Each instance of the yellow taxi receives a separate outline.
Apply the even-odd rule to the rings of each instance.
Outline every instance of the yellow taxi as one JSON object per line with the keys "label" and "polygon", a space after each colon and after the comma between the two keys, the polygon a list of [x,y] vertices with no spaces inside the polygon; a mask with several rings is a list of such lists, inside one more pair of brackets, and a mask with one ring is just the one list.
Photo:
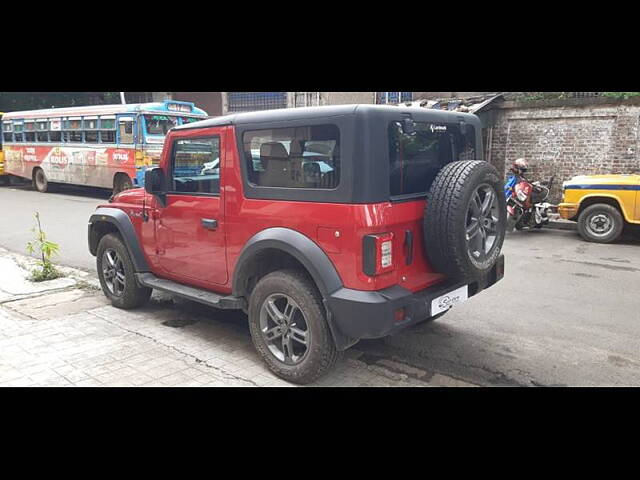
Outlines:
{"label": "yellow taxi", "polygon": [[615,241],[621,234],[625,224],[633,224],[640,225],[640,174],[623,175],[619,174],[604,175],[577,176],[563,183],[563,200],[558,207],[558,212],[562,218],[577,222],[580,235],[587,241],[599,243],[609,243]]}

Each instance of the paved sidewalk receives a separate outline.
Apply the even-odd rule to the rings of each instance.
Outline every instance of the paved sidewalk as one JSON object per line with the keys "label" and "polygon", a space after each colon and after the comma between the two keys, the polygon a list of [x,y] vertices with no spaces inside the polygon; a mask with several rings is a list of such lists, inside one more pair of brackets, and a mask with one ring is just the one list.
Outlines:
{"label": "paved sidewalk", "polygon": [[[269,372],[253,348],[245,315],[240,312],[220,311],[188,302],[173,301],[170,297],[154,295],[148,306],[132,311],[122,311],[111,306],[101,292],[95,289],[95,281],[75,276],[69,269],[70,276],[60,281],[44,282],[31,292],[26,284],[18,292],[13,286],[17,280],[8,278],[4,271],[0,275],[0,386],[285,386],[290,385]],[[323,386],[393,386],[470,385],[451,378],[432,374],[409,365],[387,359],[367,360],[358,349],[350,349],[335,369],[316,384]],[[0,251],[2,261],[19,260],[18,256]]]}

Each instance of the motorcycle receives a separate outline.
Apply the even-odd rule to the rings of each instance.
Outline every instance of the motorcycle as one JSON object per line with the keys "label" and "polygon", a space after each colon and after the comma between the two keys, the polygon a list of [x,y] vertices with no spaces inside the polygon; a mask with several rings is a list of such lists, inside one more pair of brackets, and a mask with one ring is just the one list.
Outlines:
{"label": "motorcycle", "polygon": [[549,196],[551,187],[555,178],[554,176],[547,182],[531,182],[521,174],[512,174],[505,184],[504,191],[507,202],[507,231],[511,232],[515,229],[520,231],[524,228],[541,228],[549,222],[549,214],[557,210],[557,206],[551,204],[546,201]]}

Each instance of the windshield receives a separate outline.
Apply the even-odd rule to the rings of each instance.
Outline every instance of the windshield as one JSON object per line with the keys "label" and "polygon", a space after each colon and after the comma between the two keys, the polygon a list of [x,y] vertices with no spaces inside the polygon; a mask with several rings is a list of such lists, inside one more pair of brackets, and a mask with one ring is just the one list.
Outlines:
{"label": "windshield", "polygon": [[161,114],[155,115],[148,114],[143,115],[146,127],[146,135],[165,136],[171,128],[176,126],[195,122],[203,120],[203,118],[191,117],[185,117],[170,115],[165,115]]}
{"label": "windshield", "polygon": [[419,122],[415,122],[415,131],[410,133],[404,133],[400,122],[392,122],[389,126],[390,196],[395,196],[415,194],[423,194],[427,192],[436,176],[443,166],[451,162],[461,160],[470,160],[476,158],[475,143],[475,128],[470,125],[465,125],[464,132],[458,124],[440,124]]}
{"label": "windshield", "polygon": [[145,122],[147,135],[166,135],[169,130],[174,127],[178,125],[178,117],[174,116],[162,115],[144,115]]}

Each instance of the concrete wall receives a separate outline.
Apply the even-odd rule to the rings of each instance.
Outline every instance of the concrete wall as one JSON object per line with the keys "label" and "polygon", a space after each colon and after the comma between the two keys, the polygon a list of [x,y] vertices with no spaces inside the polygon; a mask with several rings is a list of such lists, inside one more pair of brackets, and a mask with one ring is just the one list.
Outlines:
{"label": "concrete wall", "polygon": [[561,194],[561,185],[563,181],[580,174],[640,173],[639,137],[640,105],[636,102],[601,103],[572,101],[568,102],[540,102],[536,105],[518,104],[506,101],[495,113],[495,122],[490,150],[490,160],[503,174],[515,159],[523,157],[529,162],[532,169],[529,176],[535,180],[546,180],[555,175],[556,181],[552,193],[552,201],[558,201]]}

